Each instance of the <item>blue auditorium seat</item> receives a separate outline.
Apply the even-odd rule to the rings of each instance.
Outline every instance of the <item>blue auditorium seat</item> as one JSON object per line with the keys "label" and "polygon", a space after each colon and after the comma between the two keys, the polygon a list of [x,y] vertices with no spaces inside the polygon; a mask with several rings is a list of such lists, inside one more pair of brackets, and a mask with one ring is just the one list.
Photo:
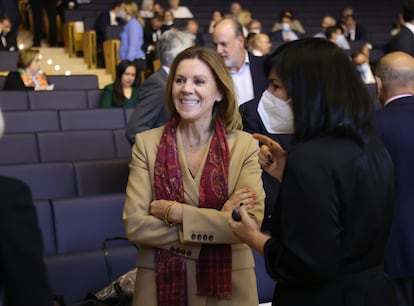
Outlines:
{"label": "blue auditorium seat", "polygon": [[87,93],[88,103],[88,107],[91,108],[99,108],[103,92],[103,90],[101,89],[88,89],[86,93]]}
{"label": "blue auditorium seat", "polygon": [[0,71],[12,71],[17,70],[17,61],[19,52],[17,51],[0,51]]}
{"label": "blue auditorium seat", "polygon": [[81,196],[87,196],[103,194],[125,193],[129,172],[129,159],[114,159],[112,160],[102,160],[84,161],[74,162],[74,167],[77,187],[78,195]]}
{"label": "blue auditorium seat", "polygon": [[[125,194],[113,194],[104,196],[71,198],[51,201],[57,248],[56,255],[46,256],[45,261],[53,293],[63,295],[66,303],[73,304],[85,299],[88,293],[95,293],[111,283],[106,268],[103,247],[103,241],[108,238],[125,236],[122,218],[122,213]],[[128,242],[124,242],[108,245],[109,252],[108,257],[112,270],[114,279],[135,268],[135,262],[138,250]]]}
{"label": "blue auditorium seat", "polygon": [[23,181],[30,187],[32,194],[34,200],[43,200],[76,196],[76,189],[74,172],[72,163],[35,163],[32,164],[6,165],[0,166],[0,174],[4,176],[14,177]]}
{"label": "blue auditorium seat", "polygon": [[[60,254],[57,256],[51,256],[44,258],[48,272],[49,283],[51,284],[52,292],[58,295],[63,295],[66,303],[73,304],[83,301],[86,297],[88,293],[95,293],[105,287],[110,283],[107,273],[105,264],[105,260],[102,249],[88,251]],[[137,254],[137,250],[132,246],[129,245],[124,247],[118,247],[111,250],[111,256],[113,264],[113,271],[114,277],[118,277],[135,268],[135,262]]]}
{"label": "blue auditorium seat", "polygon": [[51,203],[47,200],[42,201],[34,201],[34,205],[36,209],[37,213],[38,223],[41,230],[45,256],[48,256],[56,254],[56,244],[54,227],[54,223],[52,213]]}
{"label": "blue auditorium seat", "polygon": [[99,108],[97,109],[67,110],[62,110],[59,112],[61,125],[62,130],[76,130],[99,129],[117,129],[125,127],[125,119],[124,112],[122,108]]}
{"label": "blue auditorium seat", "polygon": [[18,134],[5,134],[0,141],[0,165],[4,165],[24,163],[34,163],[39,162],[39,155],[36,137],[35,133],[20,133]]}
{"label": "blue auditorium seat", "polygon": [[52,75],[48,76],[49,83],[54,85],[54,91],[59,90],[80,90],[95,89],[99,89],[99,85],[98,78],[96,74],[85,75],[81,75],[70,75],[69,76],[63,75]]}
{"label": "blue auditorium seat", "polygon": [[125,129],[117,129],[113,131],[114,135],[116,151],[117,158],[121,158],[130,159],[132,154],[132,150],[131,146],[127,140],[125,134]]}
{"label": "blue auditorium seat", "polygon": [[40,160],[43,162],[70,161],[84,160],[107,159],[111,159],[116,158],[114,140],[113,134],[111,130],[81,130],[77,131],[68,131],[46,132],[38,133],[38,140],[40,156]]}
{"label": "blue auditorium seat", "polygon": [[79,197],[51,200],[55,225],[57,246],[57,253],[64,253],[77,252],[102,248],[102,242],[109,237],[125,237],[125,233],[122,218],[122,214],[125,198],[125,194],[111,194],[87,197]]}
{"label": "blue auditorium seat", "polygon": [[6,79],[6,76],[4,75],[0,75],[0,89],[1,91],[4,87]]}
{"label": "blue auditorium seat", "polygon": [[29,100],[29,105],[30,109],[38,110],[65,109],[84,109],[88,108],[86,90],[64,90],[58,91],[52,90],[54,91],[32,91],[28,92]]}
{"label": "blue auditorium seat", "polygon": [[41,110],[37,111],[33,110],[28,110],[24,111],[3,111],[3,113],[5,124],[5,133],[16,133],[50,131],[57,131],[60,129],[58,113],[56,110]]}
{"label": "blue auditorium seat", "polygon": [[136,108],[132,108],[130,107],[128,108],[124,108],[125,115],[126,121],[126,126],[131,116],[135,109]]}
{"label": "blue auditorium seat", "polygon": [[17,110],[28,110],[29,108],[29,103],[28,92],[26,91],[8,91],[10,90],[2,91],[0,89],[0,106],[2,110],[2,111]]}

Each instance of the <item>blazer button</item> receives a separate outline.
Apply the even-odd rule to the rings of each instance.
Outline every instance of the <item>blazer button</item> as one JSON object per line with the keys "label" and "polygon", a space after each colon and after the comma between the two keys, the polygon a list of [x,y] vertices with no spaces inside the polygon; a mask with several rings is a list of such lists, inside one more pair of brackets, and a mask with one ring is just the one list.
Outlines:
{"label": "blazer button", "polygon": [[196,240],[197,236],[196,238],[196,234],[192,234],[191,237],[192,240]]}
{"label": "blazer button", "polygon": [[192,252],[189,250],[186,252],[187,256],[191,256]]}
{"label": "blazer button", "polygon": [[202,235],[200,234],[197,235],[197,240],[201,240],[202,239]]}
{"label": "blazer button", "polygon": [[175,253],[179,254],[181,250],[179,249],[181,248],[176,248],[175,251]]}
{"label": "blazer button", "polygon": [[213,235],[209,235],[208,238],[209,241],[213,241],[214,238]]}
{"label": "blazer button", "polygon": [[207,238],[208,238],[206,234],[204,235],[203,236],[203,240],[207,240]]}

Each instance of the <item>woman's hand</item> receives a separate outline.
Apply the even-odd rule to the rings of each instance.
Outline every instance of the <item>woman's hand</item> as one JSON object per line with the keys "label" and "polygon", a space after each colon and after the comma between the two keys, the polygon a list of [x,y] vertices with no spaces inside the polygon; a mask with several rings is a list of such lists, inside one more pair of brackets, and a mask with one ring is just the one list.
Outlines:
{"label": "woman's hand", "polygon": [[265,172],[280,181],[282,180],[284,170],[286,162],[286,151],[275,141],[268,137],[261,134],[254,133],[253,137],[258,140],[262,143],[259,154],[259,163]]}
{"label": "woman's hand", "polygon": [[237,190],[232,194],[224,204],[221,210],[222,211],[232,211],[234,207],[239,207],[240,203],[243,203],[249,209],[254,207],[256,198],[256,193],[250,191],[249,187],[245,187]]}
{"label": "woman's hand", "polygon": [[[174,201],[166,200],[155,200],[150,203],[149,214],[159,219],[164,222],[166,218],[169,223],[176,224],[182,224],[182,219],[183,211],[182,204]],[[167,208],[172,205],[169,210],[167,214]]]}
{"label": "woman's hand", "polygon": [[260,230],[260,228],[255,219],[251,217],[248,213],[247,207],[245,205],[241,205],[238,209],[241,217],[241,221],[234,221],[231,216],[228,222],[231,230],[240,240],[247,244],[252,248],[263,254],[263,251],[265,243],[270,237],[264,234]]}

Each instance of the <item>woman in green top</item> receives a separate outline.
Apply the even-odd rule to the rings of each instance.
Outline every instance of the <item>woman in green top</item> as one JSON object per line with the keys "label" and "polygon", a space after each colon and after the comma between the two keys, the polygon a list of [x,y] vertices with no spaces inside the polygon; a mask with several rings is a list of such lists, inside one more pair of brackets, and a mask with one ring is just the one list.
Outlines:
{"label": "woman in green top", "polygon": [[114,83],[105,86],[101,102],[101,107],[107,108],[112,107],[135,107],[137,99],[136,72],[136,68],[132,61],[127,60],[123,60],[117,65],[116,72],[116,78]]}

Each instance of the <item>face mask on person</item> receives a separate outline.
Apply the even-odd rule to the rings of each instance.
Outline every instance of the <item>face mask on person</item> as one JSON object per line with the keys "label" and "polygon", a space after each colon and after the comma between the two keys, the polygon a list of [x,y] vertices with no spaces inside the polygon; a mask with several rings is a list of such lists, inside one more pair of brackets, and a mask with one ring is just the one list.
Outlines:
{"label": "face mask on person", "polygon": [[294,129],[293,123],[293,112],[289,102],[292,100],[285,101],[275,96],[267,90],[265,90],[259,102],[258,108],[258,112],[261,119],[266,129],[269,133],[276,134],[286,134],[293,133]]}
{"label": "face mask on person", "polygon": [[282,31],[289,31],[290,29],[290,25],[287,23],[282,23],[281,25]]}
{"label": "face mask on person", "polygon": [[346,44],[346,39],[344,35],[342,34],[341,34],[337,37],[336,42],[336,43],[339,47],[344,48],[344,47]]}
{"label": "face mask on person", "polygon": [[369,64],[368,63],[364,63],[364,64],[356,66],[356,68],[360,74],[364,75],[368,72],[369,68]]}

